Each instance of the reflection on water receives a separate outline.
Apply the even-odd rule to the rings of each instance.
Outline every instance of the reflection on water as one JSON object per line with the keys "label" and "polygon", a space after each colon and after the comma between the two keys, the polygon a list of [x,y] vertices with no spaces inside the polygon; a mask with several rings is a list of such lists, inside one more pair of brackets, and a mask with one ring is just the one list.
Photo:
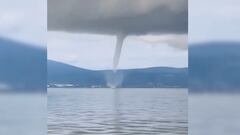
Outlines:
{"label": "reflection on water", "polygon": [[36,94],[26,94],[28,93],[20,94],[10,93],[6,94],[0,93],[0,135],[45,135],[47,129],[46,125],[47,119],[46,121],[47,109],[47,102],[46,95]]}
{"label": "reflection on water", "polygon": [[174,135],[187,134],[187,89],[76,89],[48,89],[48,135],[69,135],[100,134],[104,135],[111,134],[130,134],[128,135],[137,134],[153,134],[160,135],[158,134]]}

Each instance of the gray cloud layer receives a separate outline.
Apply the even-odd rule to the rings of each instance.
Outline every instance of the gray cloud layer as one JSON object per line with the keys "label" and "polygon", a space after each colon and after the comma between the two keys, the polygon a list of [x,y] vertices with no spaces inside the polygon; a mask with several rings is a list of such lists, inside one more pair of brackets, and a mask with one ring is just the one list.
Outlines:
{"label": "gray cloud layer", "polygon": [[48,30],[56,31],[77,32],[93,33],[104,34],[112,34],[125,33],[128,35],[139,35],[151,33],[164,34],[183,34],[187,33],[188,21],[188,0],[48,0]]}

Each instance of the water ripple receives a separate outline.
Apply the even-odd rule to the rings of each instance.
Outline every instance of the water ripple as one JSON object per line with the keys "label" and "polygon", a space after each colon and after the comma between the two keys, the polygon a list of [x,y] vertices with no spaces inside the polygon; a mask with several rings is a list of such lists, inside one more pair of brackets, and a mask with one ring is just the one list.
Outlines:
{"label": "water ripple", "polygon": [[187,135],[188,126],[187,119],[187,90],[179,89],[120,89],[116,90],[108,89],[49,89],[49,95],[48,108],[49,112],[48,117],[48,134],[52,135],[135,135]]}

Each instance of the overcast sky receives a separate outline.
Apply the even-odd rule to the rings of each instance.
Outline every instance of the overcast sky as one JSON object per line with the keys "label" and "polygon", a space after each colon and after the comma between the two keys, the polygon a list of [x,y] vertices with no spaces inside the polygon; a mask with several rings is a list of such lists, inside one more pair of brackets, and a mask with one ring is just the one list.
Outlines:
{"label": "overcast sky", "polygon": [[240,41],[240,25],[239,27],[240,21],[240,0],[189,0],[189,42],[192,43],[208,41],[220,41],[224,40],[231,41]]}
{"label": "overcast sky", "polygon": [[[50,32],[46,35],[47,27],[47,0],[0,0],[0,37],[6,37],[30,43],[36,45],[45,46],[48,38],[49,46],[49,58],[71,64],[88,68],[107,68],[111,67],[111,62],[116,40],[114,36],[106,36],[105,34],[116,34],[116,31],[123,28],[130,28],[120,24],[114,27],[114,31],[107,32],[104,30],[108,25],[104,25],[104,21],[98,20],[104,29],[93,29],[97,26],[93,21],[87,25],[83,23],[85,27],[81,27],[83,31],[90,28],[94,28],[90,30],[94,34],[78,34],[70,28],[65,30],[68,32]],[[192,43],[213,40],[231,40],[240,41],[239,34],[240,36],[240,7],[239,9],[240,1],[238,0],[189,0],[189,42]],[[141,38],[135,38],[138,36],[129,36],[124,43],[123,50],[119,67],[133,67],[137,66],[141,67],[150,66],[173,66],[178,67],[187,66],[187,51],[171,47],[162,42],[155,43],[151,42],[147,42]],[[117,20],[116,17],[121,17],[128,21],[129,16],[125,16],[126,14],[131,15],[138,21],[147,16],[151,21],[157,16],[164,16],[163,14],[151,15],[150,13],[158,12],[157,7],[162,4],[168,7],[161,11],[173,11],[167,13],[173,13],[169,20],[174,20],[174,16],[180,11],[184,14],[184,5],[181,1],[174,4],[170,4],[174,1],[167,1],[151,0],[151,2],[146,2],[146,0],[141,0],[137,5],[133,4],[119,3],[127,9],[132,9],[123,12],[114,7],[119,4],[118,0],[111,0],[111,2],[104,0],[108,3],[107,8],[99,8],[99,12],[97,16],[92,15],[91,9],[87,10],[91,15],[91,17],[83,15],[83,18],[93,20],[100,15],[104,18],[108,18],[111,23]],[[177,25],[173,23],[178,21],[172,21],[171,25],[175,27],[167,27],[162,31],[159,29],[151,29],[150,25],[162,25],[157,19],[156,24],[147,25],[147,29],[141,29],[137,26],[126,32],[127,34],[140,35],[144,34],[146,32],[161,33],[161,35],[172,33],[185,34],[184,23]],[[106,14],[107,11],[110,10],[115,14]],[[93,60],[94,57],[99,57],[99,60]],[[93,50],[93,53],[85,51],[86,50]],[[89,53],[89,62],[86,57]],[[139,57],[138,61],[133,58]],[[104,35],[96,34],[96,32],[100,33]],[[176,26],[182,26],[180,29]],[[71,32],[75,32],[75,34],[70,34]],[[106,52],[102,51],[104,50],[109,50]],[[97,44],[102,44],[101,47]],[[95,61],[99,61],[103,60],[98,63]],[[87,8],[80,8],[83,10]],[[51,28],[56,30],[58,28]],[[136,24],[134,21],[132,24]],[[91,56],[96,54],[96,56]]]}
{"label": "overcast sky", "polygon": [[29,43],[33,45],[44,46],[46,46],[47,36],[47,15],[46,11],[47,5],[47,0],[0,0],[0,37],[3,37],[12,39]]}
{"label": "overcast sky", "polygon": [[120,61],[118,68],[124,69],[133,68],[156,67],[162,66],[167,67],[187,67],[187,41],[188,13],[187,0],[159,0],[137,0],[133,1],[125,0],[87,0],[68,0],[67,2],[64,0],[48,0],[48,28],[49,32],[48,37],[48,58],[54,60],[59,61],[84,68],[93,69],[111,69],[113,66],[113,59],[116,42],[116,36],[121,35],[121,36],[125,35],[127,37],[124,41]]}
{"label": "overcast sky", "polygon": [[[240,7],[239,9],[240,1],[238,0],[189,0],[189,42],[198,42],[210,40],[219,40],[223,39],[228,40],[240,40],[239,36],[240,30],[239,23],[240,25]],[[39,44],[46,44],[46,26],[47,16],[46,12],[47,4],[47,0],[0,0],[0,37],[8,37],[32,43]]]}
{"label": "overcast sky", "polygon": [[[74,34],[53,32],[49,32],[48,37],[48,59],[59,61],[76,66],[84,68],[96,70],[103,69],[112,69],[113,58],[116,40],[115,36],[104,35],[88,34]],[[119,68],[124,69],[133,68],[156,67],[160,66],[175,67],[187,67],[188,63],[188,53],[187,49],[181,49],[174,47],[168,45],[163,43],[157,43],[145,42],[144,37],[134,36],[130,36],[126,38],[123,46],[119,66]]]}

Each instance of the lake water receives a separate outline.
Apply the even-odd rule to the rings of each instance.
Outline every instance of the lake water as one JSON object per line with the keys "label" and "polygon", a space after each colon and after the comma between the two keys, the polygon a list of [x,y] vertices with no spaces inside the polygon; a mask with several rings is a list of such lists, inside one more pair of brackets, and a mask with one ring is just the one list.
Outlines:
{"label": "lake water", "polygon": [[188,95],[187,89],[101,89],[67,88],[50,88],[48,91],[48,135],[94,135],[98,134],[105,135],[141,135],[139,134],[148,135],[187,135],[188,128],[187,117],[187,103]]}
{"label": "lake water", "polygon": [[240,131],[240,94],[190,94],[189,97],[189,135],[239,135]]}
{"label": "lake water", "polygon": [[9,94],[0,93],[0,135],[45,135],[47,131],[47,125],[46,127],[47,119],[46,117],[47,113],[47,97],[45,93],[45,95],[39,94],[26,94],[28,93],[17,94],[13,93]]}

